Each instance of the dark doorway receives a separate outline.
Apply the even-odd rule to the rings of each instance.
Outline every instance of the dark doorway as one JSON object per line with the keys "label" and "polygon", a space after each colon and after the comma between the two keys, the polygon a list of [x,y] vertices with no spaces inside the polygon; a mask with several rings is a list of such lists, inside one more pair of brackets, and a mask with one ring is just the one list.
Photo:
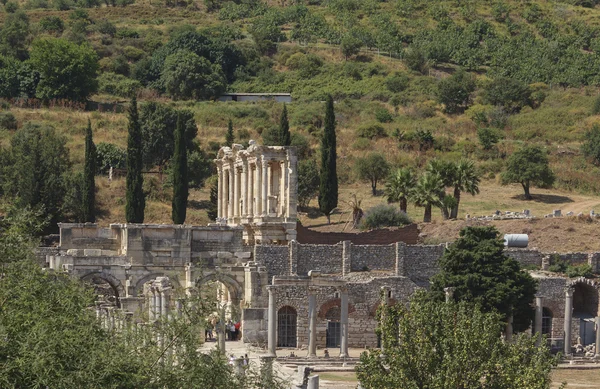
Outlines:
{"label": "dark doorway", "polygon": [[289,306],[286,306],[281,308],[278,312],[278,324],[277,328],[278,340],[278,347],[290,347],[294,348],[297,347],[297,314],[295,309]]}
{"label": "dark doorway", "polygon": [[598,315],[598,290],[593,286],[583,282],[580,282],[574,285],[573,306],[573,317],[579,320],[579,336],[581,339],[581,344],[584,346],[594,343],[595,339],[594,318]]}
{"label": "dark doorway", "polygon": [[552,317],[553,317],[552,313],[548,308],[544,307],[543,309],[542,320],[542,334],[547,336],[547,338],[551,338],[552,336]]}
{"label": "dark doorway", "polygon": [[340,347],[341,337],[341,322],[340,324],[341,311],[340,307],[336,306],[331,308],[327,311],[325,316],[327,320],[326,345],[326,347],[331,348],[336,348]]}

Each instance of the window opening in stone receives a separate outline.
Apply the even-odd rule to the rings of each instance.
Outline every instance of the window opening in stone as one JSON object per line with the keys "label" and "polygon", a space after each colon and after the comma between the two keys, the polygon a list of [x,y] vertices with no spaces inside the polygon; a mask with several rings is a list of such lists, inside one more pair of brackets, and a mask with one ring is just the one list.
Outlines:
{"label": "window opening in stone", "polygon": [[297,313],[295,309],[289,306],[285,306],[278,310],[278,323],[277,327],[278,343],[278,347],[297,347]]}

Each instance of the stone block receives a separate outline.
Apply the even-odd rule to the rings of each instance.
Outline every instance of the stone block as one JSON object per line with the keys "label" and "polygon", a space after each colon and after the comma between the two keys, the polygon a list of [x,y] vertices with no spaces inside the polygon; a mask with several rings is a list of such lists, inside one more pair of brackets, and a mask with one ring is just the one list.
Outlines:
{"label": "stone block", "polygon": [[252,253],[250,252],[235,252],[235,257],[241,259],[250,259],[252,255]]}
{"label": "stone block", "polygon": [[70,256],[84,256],[84,250],[82,249],[68,249],[67,251],[67,255]]}
{"label": "stone block", "polygon": [[217,254],[217,258],[222,259],[228,259],[233,258],[233,254],[229,252],[218,252]]}
{"label": "stone block", "polygon": [[99,257],[97,256],[102,256],[102,250],[98,249],[84,249],[84,256],[94,256]]}

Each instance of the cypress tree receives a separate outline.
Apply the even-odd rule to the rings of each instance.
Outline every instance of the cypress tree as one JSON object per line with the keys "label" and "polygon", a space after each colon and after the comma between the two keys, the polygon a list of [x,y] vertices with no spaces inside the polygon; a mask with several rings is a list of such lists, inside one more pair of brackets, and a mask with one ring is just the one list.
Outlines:
{"label": "cypress tree", "polygon": [[291,146],[291,136],[289,128],[289,124],[286,104],[284,103],[283,111],[281,115],[280,121],[279,132],[279,145],[284,146]]}
{"label": "cypress tree", "polygon": [[218,213],[218,183],[216,179],[211,186],[210,188],[210,192],[209,199],[210,205],[207,210],[207,214],[210,220],[213,221],[217,219]]}
{"label": "cypress tree", "polygon": [[175,145],[173,159],[173,189],[172,212],[172,219],[174,224],[184,224],[186,217],[186,212],[188,197],[187,153],[187,149],[185,133],[185,129],[180,117],[178,115],[177,125],[175,133]]}
{"label": "cypress tree", "polygon": [[336,167],[336,145],[335,122],[335,116],[332,96],[328,95],[326,102],[325,124],[324,133],[321,142],[321,169],[320,173],[319,202],[319,208],[322,213],[326,215],[329,224],[331,211],[337,207],[338,201],[338,183]]}
{"label": "cypress tree", "polygon": [[143,190],[142,162],[142,139],[137,106],[137,102],[135,94],[131,101],[128,114],[129,118],[128,131],[127,158],[126,195],[126,221],[129,223],[142,223],[144,220],[145,202],[145,198]]}
{"label": "cypress tree", "polygon": [[95,185],[96,163],[96,148],[93,139],[91,124],[89,119],[85,137],[85,160],[83,181],[82,200],[83,222],[95,222]]}
{"label": "cypress tree", "polygon": [[234,138],[234,134],[233,125],[231,119],[230,119],[228,123],[228,128],[225,139],[225,146],[232,147],[233,144],[235,140]]}

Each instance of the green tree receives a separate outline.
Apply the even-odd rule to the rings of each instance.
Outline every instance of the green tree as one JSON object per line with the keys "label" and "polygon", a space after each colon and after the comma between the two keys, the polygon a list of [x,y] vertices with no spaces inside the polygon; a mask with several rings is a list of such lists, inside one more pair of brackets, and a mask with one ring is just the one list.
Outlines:
{"label": "green tree", "polygon": [[557,361],[550,353],[546,345],[536,347],[536,338],[525,335],[518,336],[514,342],[503,342],[500,336],[499,314],[483,312],[476,306],[465,302],[453,303],[434,302],[418,295],[411,300],[409,308],[402,304],[391,307],[381,307],[378,311],[379,325],[377,331],[381,335],[384,351],[375,349],[361,354],[360,363],[357,367],[357,378],[364,389],[428,388],[445,389],[466,388],[473,389],[496,388],[529,389],[549,389],[551,382],[550,374]]}
{"label": "green tree", "polygon": [[600,127],[596,123],[591,129],[585,133],[584,141],[581,147],[582,152],[586,157],[591,159],[595,165],[600,165]]}
{"label": "green tree", "polygon": [[287,107],[284,102],[283,110],[280,119],[279,130],[280,142],[280,146],[291,146],[291,137],[289,125]]}
{"label": "green tree", "polygon": [[172,212],[172,219],[174,224],[182,224],[185,222],[188,197],[187,156],[187,149],[185,131],[181,117],[178,117],[177,126],[175,136],[175,151],[173,157],[174,164],[173,173],[173,189]]}
{"label": "green tree", "polygon": [[140,114],[140,120],[142,131],[142,138],[141,142],[143,153],[144,167],[151,168],[158,165],[161,171],[174,154],[174,142],[178,116],[180,117],[185,129],[186,141],[191,152],[194,147],[194,141],[197,135],[197,128],[193,112],[186,110],[177,110],[164,104],[153,102],[147,102],[141,105]]}
{"label": "green tree", "polygon": [[496,106],[502,106],[509,113],[517,113],[524,107],[528,105],[533,107],[532,92],[530,87],[524,83],[516,79],[499,77],[499,78],[493,80],[485,89],[483,93],[483,99],[488,104]]}
{"label": "green tree", "polygon": [[336,162],[337,158],[336,145],[336,136],[335,129],[336,123],[332,96],[328,95],[326,101],[326,108],[324,124],[324,132],[321,142],[321,164],[319,194],[319,208],[322,213],[326,215],[329,224],[330,222],[330,213],[337,207],[338,201],[338,183]]}
{"label": "green tree", "polygon": [[407,211],[408,200],[416,184],[416,176],[412,170],[408,168],[400,168],[392,172],[393,173],[387,178],[385,192],[388,202],[391,203],[398,202],[400,205],[400,210],[406,213]]}
{"label": "green tree", "polygon": [[411,197],[413,201],[417,206],[425,208],[423,222],[431,222],[432,212],[432,207],[434,206],[441,207],[445,186],[443,181],[439,174],[429,172],[425,172],[420,176],[412,193]]}
{"label": "green tree", "polygon": [[441,81],[438,85],[437,97],[439,103],[444,104],[446,112],[451,114],[463,112],[471,103],[471,95],[475,90],[476,85],[473,77],[468,73],[461,69],[451,76]]}
{"label": "green tree", "polygon": [[520,183],[524,191],[525,199],[531,200],[530,185],[541,187],[551,187],[555,180],[555,176],[549,166],[547,153],[538,146],[526,146],[511,155],[508,160],[506,170],[502,175],[502,184],[513,183]]}
{"label": "green tree", "polygon": [[20,60],[24,60],[27,59],[28,55],[27,43],[30,32],[30,25],[28,16],[22,11],[19,11],[7,14],[4,23],[0,32],[0,53],[6,56],[10,56]]}
{"label": "green tree", "polygon": [[493,227],[467,227],[460,231],[460,237],[447,249],[439,262],[440,272],[432,278],[432,284],[431,291],[438,300],[442,301],[444,297],[444,288],[453,286],[455,300],[479,304],[485,312],[499,312],[505,320],[511,315],[514,319],[513,325],[515,333],[525,331],[531,324],[534,317],[534,311],[531,305],[537,288],[537,282],[526,272],[522,271],[518,262],[505,254],[503,241],[499,237],[498,231]]}
{"label": "green tree", "polygon": [[0,97],[7,99],[18,97],[20,93],[20,82],[18,73],[21,68],[21,65],[17,59],[5,56],[0,56]]}
{"label": "green tree", "polygon": [[97,174],[108,174],[111,167],[114,169],[124,169],[126,166],[126,162],[127,152],[123,149],[113,144],[104,142],[100,142],[96,147],[97,161]]}
{"label": "green tree", "polygon": [[143,181],[142,168],[143,164],[142,143],[142,134],[137,107],[137,100],[135,94],[131,100],[128,115],[129,122],[128,127],[127,160],[126,193],[126,209],[125,214],[127,223],[143,223],[144,219],[145,203],[145,195],[143,191]]}
{"label": "green tree", "polygon": [[191,51],[181,50],[165,58],[161,76],[161,81],[167,93],[174,99],[214,99],[218,97],[225,91],[227,83],[225,75],[219,64],[212,64],[208,59],[201,57]]}
{"label": "green tree", "polygon": [[96,190],[95,183],[95,178],[97,165],[96,160],[96,147],[93,141],[91,123],[88,119],[88,125],[86,129],[85,142],[85,158],[83,182],[83,197],[82,201],[83,211],[83,221],[93,223],[96,219],[96,207],[95,194]]}
{"label": "green tree", "polygon": [[218,179],[213,179],[210,187],[210,191],[209,198],[210,206],[207,210],[207,215],[210,220],[213,221],[218,217]]}
{"label": "green tree", "polygon": [[450,219],[451,211],[458,203],[455,198],[446,194],[445,189],[446,187],[453,186],[456,174],[456,164],[450,161],[447,161],[435,158],[435,159],[430,160],[426,168],[426,171],[431,173],[440,177],[443,184],[442,189],[439,193],[439,201],[437,205],[440,209],[444,220]]}
{"label": "green tree", "polygon": [[43,38],[33,42],[30,54],[30,61],[33,69],[39,73],[40,79],[36,89],[36,97],[44,100],[57,99],[67,99],[79,101],[85,101],[89,95],[97,90],[98,57],[96,53],[90,45],[86,43],[79,45],[62,39],[50,38]]}
{"label": "green tree", "polygon": [[478,174],[473,161],[466,159],[461,159],[455,166],[452,185],[454,188],[453,195],[456,202],[455,206],[452,207],[450,218],[455,219],[457,218],[461,195],[461,192],[466,192],[474,196],[479,193],[479,188],[480,178]]}
{"label": "green tree", "polygon": [[298,203],[300,208],[307,208],[311,200],[318,194],[320,182],[318,166],[314,159],[300,160],[298,166]]}
{"label": "green tree", "polygon": [[27,123],[11,138],[11,147],[5,171],[8,179],[4,183],[6,193],[15,197],[15,202],[18,206],[23,208],[28,206],[32,209],[43,209],[45,213],[50,219],[52,228],[61,219],[66,189],[65,178],[71,167],[68,148],[66,146],[66,138],[57,134],[53,127]]}
{"label": "green tree", "polygon": [[366,158],[357,158],[355,165],[357,175],[359,179],[363,180],[370,181],[373,196],[377,196],[377,186],[378,182],[386,178],[389,172],[389,165],[383,154],[379,153],[371,153]]}
{"label": "green tree", "polygon": [[234,132],[232,121],[231,118],[228,123],[228,127],[225,138],[225,145],[229,147],[232,147],[235,141]]}
{"label": "green tree", "polygon": [[346,60],[350,57],[359,53],[362,46],[363,46],[363,42],[352,34],[346,34],[342,39],[340,44],[340,48]]}
{"label": "green tree", "polygon": [[500,140],[500,135],[494,129],[490,128],[479,128],[477,131],[477,135],[480,142],[484,150],[491,150],[494,146]]}

